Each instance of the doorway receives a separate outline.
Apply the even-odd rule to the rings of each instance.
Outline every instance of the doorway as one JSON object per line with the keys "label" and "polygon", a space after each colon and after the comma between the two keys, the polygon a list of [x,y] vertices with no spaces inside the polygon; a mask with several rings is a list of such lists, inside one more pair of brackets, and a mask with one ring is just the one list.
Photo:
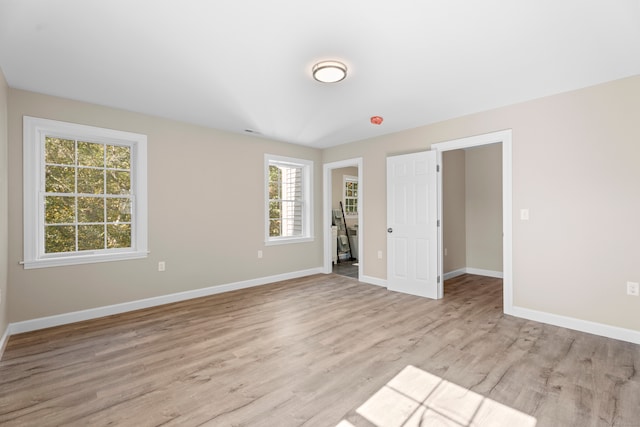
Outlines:
{"label": "doorway", "polygon": [[502,151],[501,142],[475,147],[447,151],[442,154],[443,212],[442,220],[443,236],[443,281],[468,273],[502,279],[503,274],[502,219]]}
{"label": "doorway", "polygon": [[[505,314],[511,314],[513,309],[512,256],[512,130],[505,130],[497,132],[449,141],[432,145],[432,150],[436,150],[439,165],[443,165],[443,153],[455,150],[468,149],[494,144],[501,144],[501,170],[502,190],[501,194],[502,204],[502,266],[503,288],[503,305]],[[439,235],[438,240],[439,266],[438,270],[441,276],[444,276],[444,255],[445,245],[443,237],[443,227],[439,227],[438,231]],[[444,173],[439,173],[438,178],[438,200],[439,218],[443,218],[443,180]],[[438,299],[443,297],[443,280],[439,280],[438,285]]]}
{"label": "doorway", "polygon": [[[323,272],[327,274],[333,272],[355,278],[362,277],[363,263],[362,227],[364,214],[363,201],[362,158],[355,158],[347,160],[324,164],[323,171],[323,223],[324,245],[324,261]],[[351,191],[344,191],[350,187]]]}

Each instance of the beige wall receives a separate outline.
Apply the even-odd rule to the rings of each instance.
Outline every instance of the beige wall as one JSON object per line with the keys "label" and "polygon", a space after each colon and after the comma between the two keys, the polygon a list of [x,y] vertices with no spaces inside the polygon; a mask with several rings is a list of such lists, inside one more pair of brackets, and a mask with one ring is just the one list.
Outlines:
{"label": "beige wall", "polygon": [[465,175],[466,243],[466,267],[499,272],[503,272],[502,211],[502,144],[492,144],[464,150],[466,171]]}
{"label": "beige wall", "polygon": [[[385,174],[386,156],[429,149],[433,143],[507,129],[513,129],[513,305],[521,307],[640,331],[640,298],[625,295],[625,281],[640,281],[640,256],[639,185],[640,131],[640,76],[621,80],[320,151],[298,146],[218,131],[88,104],[9,89],[8,115],[9,213],[9,321],[18,321],[231,282],[317,267],[322,264],[322,242],[263,247],[263,156],[265,152],[315,160],[315,236],[321,235],[321,163],[363,157],[366,245],[360,251],[367,277],[386,279],[386,219]],[[148,134],[149,138],[149,241],[151,253],[149,259],[24,271],[18,264],[22,257],[22,133],[21,119],[23,114]],[[519,210],[530,209],[530,221],[519,221]],[[167,272],[157,273],[157,261],[167,261]],[[256,258],[258,248],[265,252],[262,261]],[[385,255],[377,260],[378,249]]]}
{"label": "beige wall", "polygon": [[[368,242],[359,255],[364,258],[364,275],[386,279],[386,258],[378,260],[375,252],[386,247],[385,192],[385,158],[389,155],[430,149],[431,144],[506,129],[513,130],[513,298],[516,306],[640,331],[640,298],[627,296],[625,292],[626,281],[640,281],[640,246],[636,243],[640,232],[640,166],[640,125],[640,75],[630,78],[459,118],[406,131],[323,150],[323,162],[331,162],[363,156],[363,186],[366,209],[365,233]],[[530,208],[530,221],[519,221],[519,210]]]}
{"label": "beige wall", "polygon": [[442,177],[443,189],[443,216],[442,220],[443,234],[443,242],[446,253],[443,259],[444,274],[467,267],[466,250],[466,209],[465,150],[451,150],[443,153]]}
{"label": "beige wall", "polygon": [[[322,235],[321,216],[321,152],[315,149],[219,131],[109,108],[13,89],[9,89],[9,136],[9,251],[10,321],[14,322],[234,282],[320,267],[322,263],[322,239],[318,237],[311,243],[264,246],[264,153],[314,160],[314,231],[316,236]],[[22,258],[22,115],[53,119],[140,133],[148,135],[149,244],[150,252],[148,259],[64,267],[24,270],[19,264]],[[166,261],[166,272],[157,272],[158,261]],[[257,250],[263,250],[264,259],[257,259]]]}
{"label": "beige wall", "polygon": [[8,144],[7,113],[8,95],[8,87],[2,70],[0,68],[0,295],[1,299],[0,306],[0,338],[5,333],[8,323],[8,306],[7,302],[8,292],[7,286],[8,278],[7,266],[8,256],[8,224],[7,220],[8,214],[8,156],[7,158]]}
{"label": "beige wall", "polygon": [[[347,167],[332,170],[332,209],[340,209],[340,201],[343,201],[343,186],[344,176],[353,176],[358,177],[358,167]],[[352,227],[358,224],[358,217],[348,216],[346,218],[347,226]]]}
{"label": "beige wall", "polygon": [[499,143],[462,150],[447,151],[443,153],[443,239],[446,252],[443,262],[444,274],[465,268],[488,270],[494,272],[502,272],[502,160],[502,147]]}

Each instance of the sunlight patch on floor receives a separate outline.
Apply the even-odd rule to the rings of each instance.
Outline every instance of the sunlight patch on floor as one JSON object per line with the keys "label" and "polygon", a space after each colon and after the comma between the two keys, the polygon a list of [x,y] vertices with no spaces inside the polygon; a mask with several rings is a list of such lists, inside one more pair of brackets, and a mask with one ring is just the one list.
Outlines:
{"label": "sunlight patch on floor", "polygon": [[[413,366],[408,365],[356,410],[358,414],[377,427],[447,426],[456,427],[514,426],[523,427],[535,427],[537,422],[535,418],[431,374]],[[349,421],[344,420],[336,427],[354,427]]]}

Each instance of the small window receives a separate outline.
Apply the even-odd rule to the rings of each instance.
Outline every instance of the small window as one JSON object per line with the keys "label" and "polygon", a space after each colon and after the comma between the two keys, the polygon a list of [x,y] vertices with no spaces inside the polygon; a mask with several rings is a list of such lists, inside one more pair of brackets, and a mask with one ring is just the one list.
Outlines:
{"label": "small window", "polygon": [[24,206],[25,268],[34,268],[147,257],[146,192],[146,136],[137,134],[49,120],[24,117]]}
{"label": "small window", "polygon": [[313,240],[312,234],[311,195],[313,162],[305,160],[288,158],[270,155],[265,155],[266,193],[266,233],[265,244],[275,244],[308,241]]}
{"label": "small window", "polygon": [[358,216],[358,177],[345,175],[344,178],[344,193],[343,202],[345,214],[347,216]]}

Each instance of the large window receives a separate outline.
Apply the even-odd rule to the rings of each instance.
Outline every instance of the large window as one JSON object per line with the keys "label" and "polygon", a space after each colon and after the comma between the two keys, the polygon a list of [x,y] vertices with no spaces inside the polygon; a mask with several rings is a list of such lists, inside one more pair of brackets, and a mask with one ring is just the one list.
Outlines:
{"label": "large window", "polygon": [[146,194],[146,136],[137,134],[24,116],[24,262],[25,268],[32,268],[147,257]]}
{"label": "large window", "polygon": [[295,159],[269,155],[265,155],[266,195],[266,236],[265,240],[267,244],[273,244],[306,241],[312,240],[311,196],[311,182],[313,162],[305,160]]}

